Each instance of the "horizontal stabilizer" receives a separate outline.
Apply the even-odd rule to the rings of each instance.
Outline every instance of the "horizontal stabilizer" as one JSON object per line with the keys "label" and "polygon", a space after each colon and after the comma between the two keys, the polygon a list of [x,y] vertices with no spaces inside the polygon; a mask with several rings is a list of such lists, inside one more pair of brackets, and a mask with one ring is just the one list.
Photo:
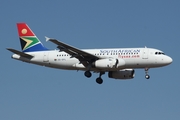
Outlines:
{"label": "horizontal stabilizer", "polygon": [[29,58],[33,58],[33,56],[25,53],[11,48],[7,48],[7,50],[8,50],[23,57]]}

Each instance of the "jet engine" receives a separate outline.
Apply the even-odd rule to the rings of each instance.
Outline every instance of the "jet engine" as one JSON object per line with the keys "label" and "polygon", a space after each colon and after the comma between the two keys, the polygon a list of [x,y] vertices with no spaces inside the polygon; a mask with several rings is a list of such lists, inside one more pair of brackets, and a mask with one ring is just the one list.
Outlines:
{"label": "jet engine", "polygon": [[97,68],[103,69],[112,68],[116,68],[121,67],[125,65],[125,61],[122,59],[107,58],[106,59],[102,59],[95,61],[92,65],[92,67]]}
{"label": "jet engine", "polygon": [[122,69],[124,70],[116,71],[111,71],[108,73],[108,77],[110,78],[119,79],[130,79],[134,78],[135,74],[135,70],[131,69]]}

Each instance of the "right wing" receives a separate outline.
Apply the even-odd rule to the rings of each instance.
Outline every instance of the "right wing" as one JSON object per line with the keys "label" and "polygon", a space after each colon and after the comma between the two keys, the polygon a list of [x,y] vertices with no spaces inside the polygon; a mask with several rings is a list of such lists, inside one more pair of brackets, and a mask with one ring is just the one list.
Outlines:
{"label": "right wing", "polygon": [[56,48],[59,48],[61,52],[62,51],[63,51],[71,55],[71,56],[76,58],[86,67],[93,62],[99,59],[100,59],[100,58],[92,54],[79,49],[64,43],[55,39],[47,38],[46,36],[46,41],[50,41],[59,46]]}

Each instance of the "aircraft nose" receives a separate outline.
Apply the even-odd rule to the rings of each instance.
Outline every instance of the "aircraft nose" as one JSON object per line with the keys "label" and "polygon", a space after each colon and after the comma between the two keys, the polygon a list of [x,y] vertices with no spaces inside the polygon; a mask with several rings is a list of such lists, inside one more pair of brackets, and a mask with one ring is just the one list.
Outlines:
{"label": "aircraft nose", "polygon": [[167,56],[166,61],[167,64],[171,64],[173,60],[171,57]]}

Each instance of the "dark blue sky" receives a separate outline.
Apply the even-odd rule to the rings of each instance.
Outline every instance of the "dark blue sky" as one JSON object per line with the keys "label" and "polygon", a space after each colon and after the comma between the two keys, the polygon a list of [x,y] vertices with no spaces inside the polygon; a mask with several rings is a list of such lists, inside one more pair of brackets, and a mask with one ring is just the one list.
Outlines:
{"label": "dark blue sky", "polygon": [[[111,119],[116,120],[157,120],[161,119],[166,120],[180,120],[180,86],[179,75],[180,59],[179,53],[180,27],[180,1],[176,0],[147,0],[149,1],[140,0],[136,1],[132,0],[93,0],[89,1],[83,0],[61,0],[41,1],[33,0],[29,1],[23,0],[19,0],[13,1],[8,0],[1,2],[0,9],[1,21],[0,25],[1,41],[0,47],[1,55],[1,61],[0,66],[1,70],[0,83],[0,120],[37,120],[41,119],[46,120],[52,119],[57,120],[61,119],[66,120],[76,119],[80,120],[84,119],[89,120],[107,120]],[[104,83],[101,85],[96,84],[95,79],[99,75],[95,73],[92,78],[87,79],[82,71],[67,71],[43,67],[21,62],[11,59],[11,53],[4,48],[10,47],[21,50],[18,37],[16,25],[17,22],[25,22],[28,24],[45,46],[53,50],[57,46],[49,42],[45,42],[44,36],[55,38],[67,43],[78,48],[106,48],[143,47],[145,46],[160,49],[173,58],[173,64],[162,68],[150,69],[149,73],[151,77],[150,81],[144,78],[145,74],[144,70],[136,70],[136,75],[134,79],[127,81],[114,80],[107,77],[107,74],[103,75]]]}

